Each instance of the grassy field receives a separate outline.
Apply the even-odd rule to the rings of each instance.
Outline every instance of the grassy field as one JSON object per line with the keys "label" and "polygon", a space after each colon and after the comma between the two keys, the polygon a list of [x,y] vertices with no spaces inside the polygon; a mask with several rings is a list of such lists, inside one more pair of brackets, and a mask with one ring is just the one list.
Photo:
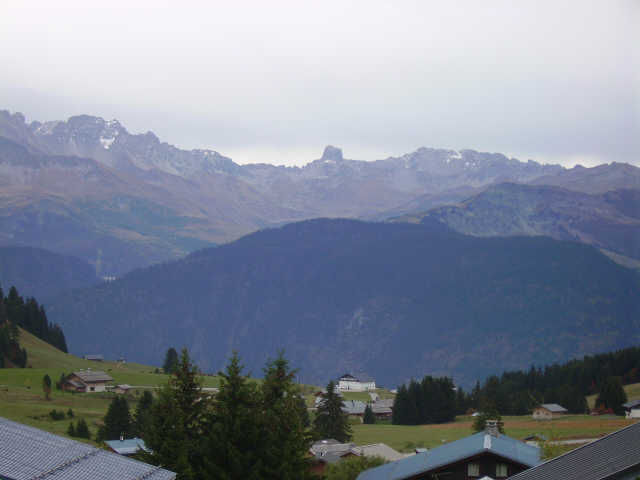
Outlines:
{"label": "grassy field", "polygon": [[[89,368],[103,370],[114,378],[114,384],[128,384],[136,387],[128,397],[132,411],[142,390],[156,388],[167,383],[169,375],[155,373],[156,367],[130,363],[106,362],[92,362],[62,352],[27,332],[21,330],[20,343],[28,352],[28,368],[20,369],[0,369],[0,416],[37,427],[58,434],[65,434],[71,419],[53,421],[48,414],[53,409],[65,411],[72,409],[75,415],[74,421],[83,417],[87,422],[93,437],[115,393],[76,394],[59,391],[53,388],[50,400],[46,400],[42,388],[42,380],[45,374],[49,375],[54,385],[63,373],[68,374],[76,370]],[[203,377],[205,387],[216,387],[219,383],[219,378],[211,376]]]}
{"label": "grassy field", "polygon": [[[630,400],[640,399],[640,383],[626,385],[623,387],[626,393],[629,401]],[[594,408],[596,399],[598,394],[587,396],[587,400],[589,408]]]}
{"label": "grassy field", "polygon": [[[458,417],[455,422],[436,425],[405,426],[382,424],[366,425],[362,424],[353,425],[354,441],[358,444],[365,444],[382,442],[398,450],[409,451],[417,447],[432,448],[473,434],[471,417]],[[620,417],[604,416],[570,415],[564,418],[551,421],[535,421],[530,416],[508,417],[503,418],[506,434],[514,438],[521,439],[534,433],[545,435],[549,439],[561,440],[566,439],[594,438],[619,429],[634,422]]]}

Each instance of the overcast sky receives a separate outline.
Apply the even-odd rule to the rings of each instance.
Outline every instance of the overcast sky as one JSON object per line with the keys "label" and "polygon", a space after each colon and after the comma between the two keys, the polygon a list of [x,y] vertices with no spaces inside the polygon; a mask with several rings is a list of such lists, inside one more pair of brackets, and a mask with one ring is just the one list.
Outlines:
{"label": "overcast sky", "polygon": [[0,0],[0,108],[23,112],[29,120],[53,120],[83,113],[118,119],[133,133],[153,130],[162,140],[186,148],[205,147],[215,149],[241,163],[254,162],[301,164],[319,157],[325,144],[342,146],[346,158],[370,160],[406,153],[422,146],[502,152],[522,159],[592,165],[600,162],[625,161],[640,165],[640,0],[566,1],[318,1],[185,1],[119,2],[57,1]]}

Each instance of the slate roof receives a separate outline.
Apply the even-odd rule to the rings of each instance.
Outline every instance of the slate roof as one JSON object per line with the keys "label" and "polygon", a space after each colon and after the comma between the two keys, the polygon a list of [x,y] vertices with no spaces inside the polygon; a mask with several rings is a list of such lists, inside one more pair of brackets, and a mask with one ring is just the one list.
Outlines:
{"label": "slate roof", "polygon": [[614,474],[633,468],[640,468],[640,423],[636,423],[546,462],[509,478],[515,480],[541,480],[552,479],[575,480],[601,480],[611,478]]}
{"label": "slate roof", "polygon": [[112,381],[114,379],[103,371],[93,370],[81,370],[72,373],[79,378],[86,383],[107,382]]}
{"label": "slate roof", "polygon": [[551,404],[543,404],[539,406],[548,410],[553,413],[565,413],[569,411],[563,407],[559,405],[554,403],[549,403]]}
{"label": "slate roof", "polygon": [[136,437],[131,439],[117,440],[105,441],[105,445],[106,444],[119,455],[131,455],[135,453],[139,450],[143,450],[148,451],[147,447],[142,439]]}
{"label": "slate roof", "polygon": [[176,477],[175,473],[160,468],[62,437],[0,417],[0,477],[12,480],[116,480],[172,480]]}
{"label": "slate roof", "polygon": [[470,436],[438,447],[423,453],[418,454],[365,471],[358,476],[358,480],[401,480],[448,465],[484,452],[489,452],[517,463],[531,467],[540,463],[540,448],[528,445],[518,440],[502,435],[495,437],[484,432],[480,432]]}

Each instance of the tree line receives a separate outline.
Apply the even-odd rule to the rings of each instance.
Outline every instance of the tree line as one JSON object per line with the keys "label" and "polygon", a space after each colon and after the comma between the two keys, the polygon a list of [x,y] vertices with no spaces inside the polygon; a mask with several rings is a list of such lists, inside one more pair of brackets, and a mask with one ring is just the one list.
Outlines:
{"label": "tree line", "polygon": [[[620,391],[622,385],[640,382],[640,347],[632,347],[612,352],[588,356],[561,364],[554,364],[542,368],[533,366],[528,370],[505,371],[501,376],[490,376],[481,385],[478,381],[469,394],[458,388],[456,396],[456,412],[462,414],[470,409],[481,410],[494,410],[506,415],[521,415],[529,413],[533,408],[542,403],[559,403],[571,413],[585,413],[587,409],[586,395],[599,394],[603,399],[615,396],[622,398]],[[619,408],[610,406],[603,400],[599,405],[621,412]]]}
{"label": "tree line", "polygon": [[420,382],[412,379],[408,385],[399,386],[395,399],[392,415],[392,423],[400,425],[412,425],[449,422],[455,420],[456,410],[456,396],[455,387],[452,380],[447,377],[436,378],[426,375]]}
{"label": "tree line", "polygon": [[178,474],[178,480],[194,480],[204,478],[237,479],[303,479],[309,476],[309,449],[314,439],[331,438],[347,441],[352,437],[347,416],[342,410],[342,401],[331,382],[314,421],[310,422],[305,401],[295,380],[295,372],[281,353],[264,367],[264,380],[259,383],[245,375],[239,356],[234,353],[224,371],[218,373],[220,380],[219,390],[214,396],[203,390],[201,373],[191,360],[187,350],[183,349],[176,362],[174,349],[169,349],[164,368],[172,372],[168,383],[159,390],[155,398],[146,391],[132,416],[125,396],[114,398],[104,419],[104,425],[98,432],[97,440],[109,440],[124,437],[141,436],[150,451],[137,453],[140,460],[172,470]]}
{"label": "tree line", "polygon": [[[5,318],[0,317],[0,325],[8,321],[14,330],[18,327],[20,327],[53,346],[66,353],[68,352],[65,336],[60,326],[49,322],[44,307],[37,302],[35,298],[31,297],[24,298],[20,296],[16,288],[12,285],[7,296],[0,287],[0,301]],[[1,311],[0,315],[4,315]]]}

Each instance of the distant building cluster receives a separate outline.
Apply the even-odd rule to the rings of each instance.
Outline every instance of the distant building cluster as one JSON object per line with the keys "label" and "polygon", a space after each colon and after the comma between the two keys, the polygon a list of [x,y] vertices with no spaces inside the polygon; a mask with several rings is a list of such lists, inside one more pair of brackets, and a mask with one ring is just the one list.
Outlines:
{"label": "distant building cluster", "polygon": [[362,392],[374,390],[376,389],[376,385],[374,380],[370,379],[359,379],[349,374],[346,374],[339,378],[338,385],[338,390],[343,391]]}

